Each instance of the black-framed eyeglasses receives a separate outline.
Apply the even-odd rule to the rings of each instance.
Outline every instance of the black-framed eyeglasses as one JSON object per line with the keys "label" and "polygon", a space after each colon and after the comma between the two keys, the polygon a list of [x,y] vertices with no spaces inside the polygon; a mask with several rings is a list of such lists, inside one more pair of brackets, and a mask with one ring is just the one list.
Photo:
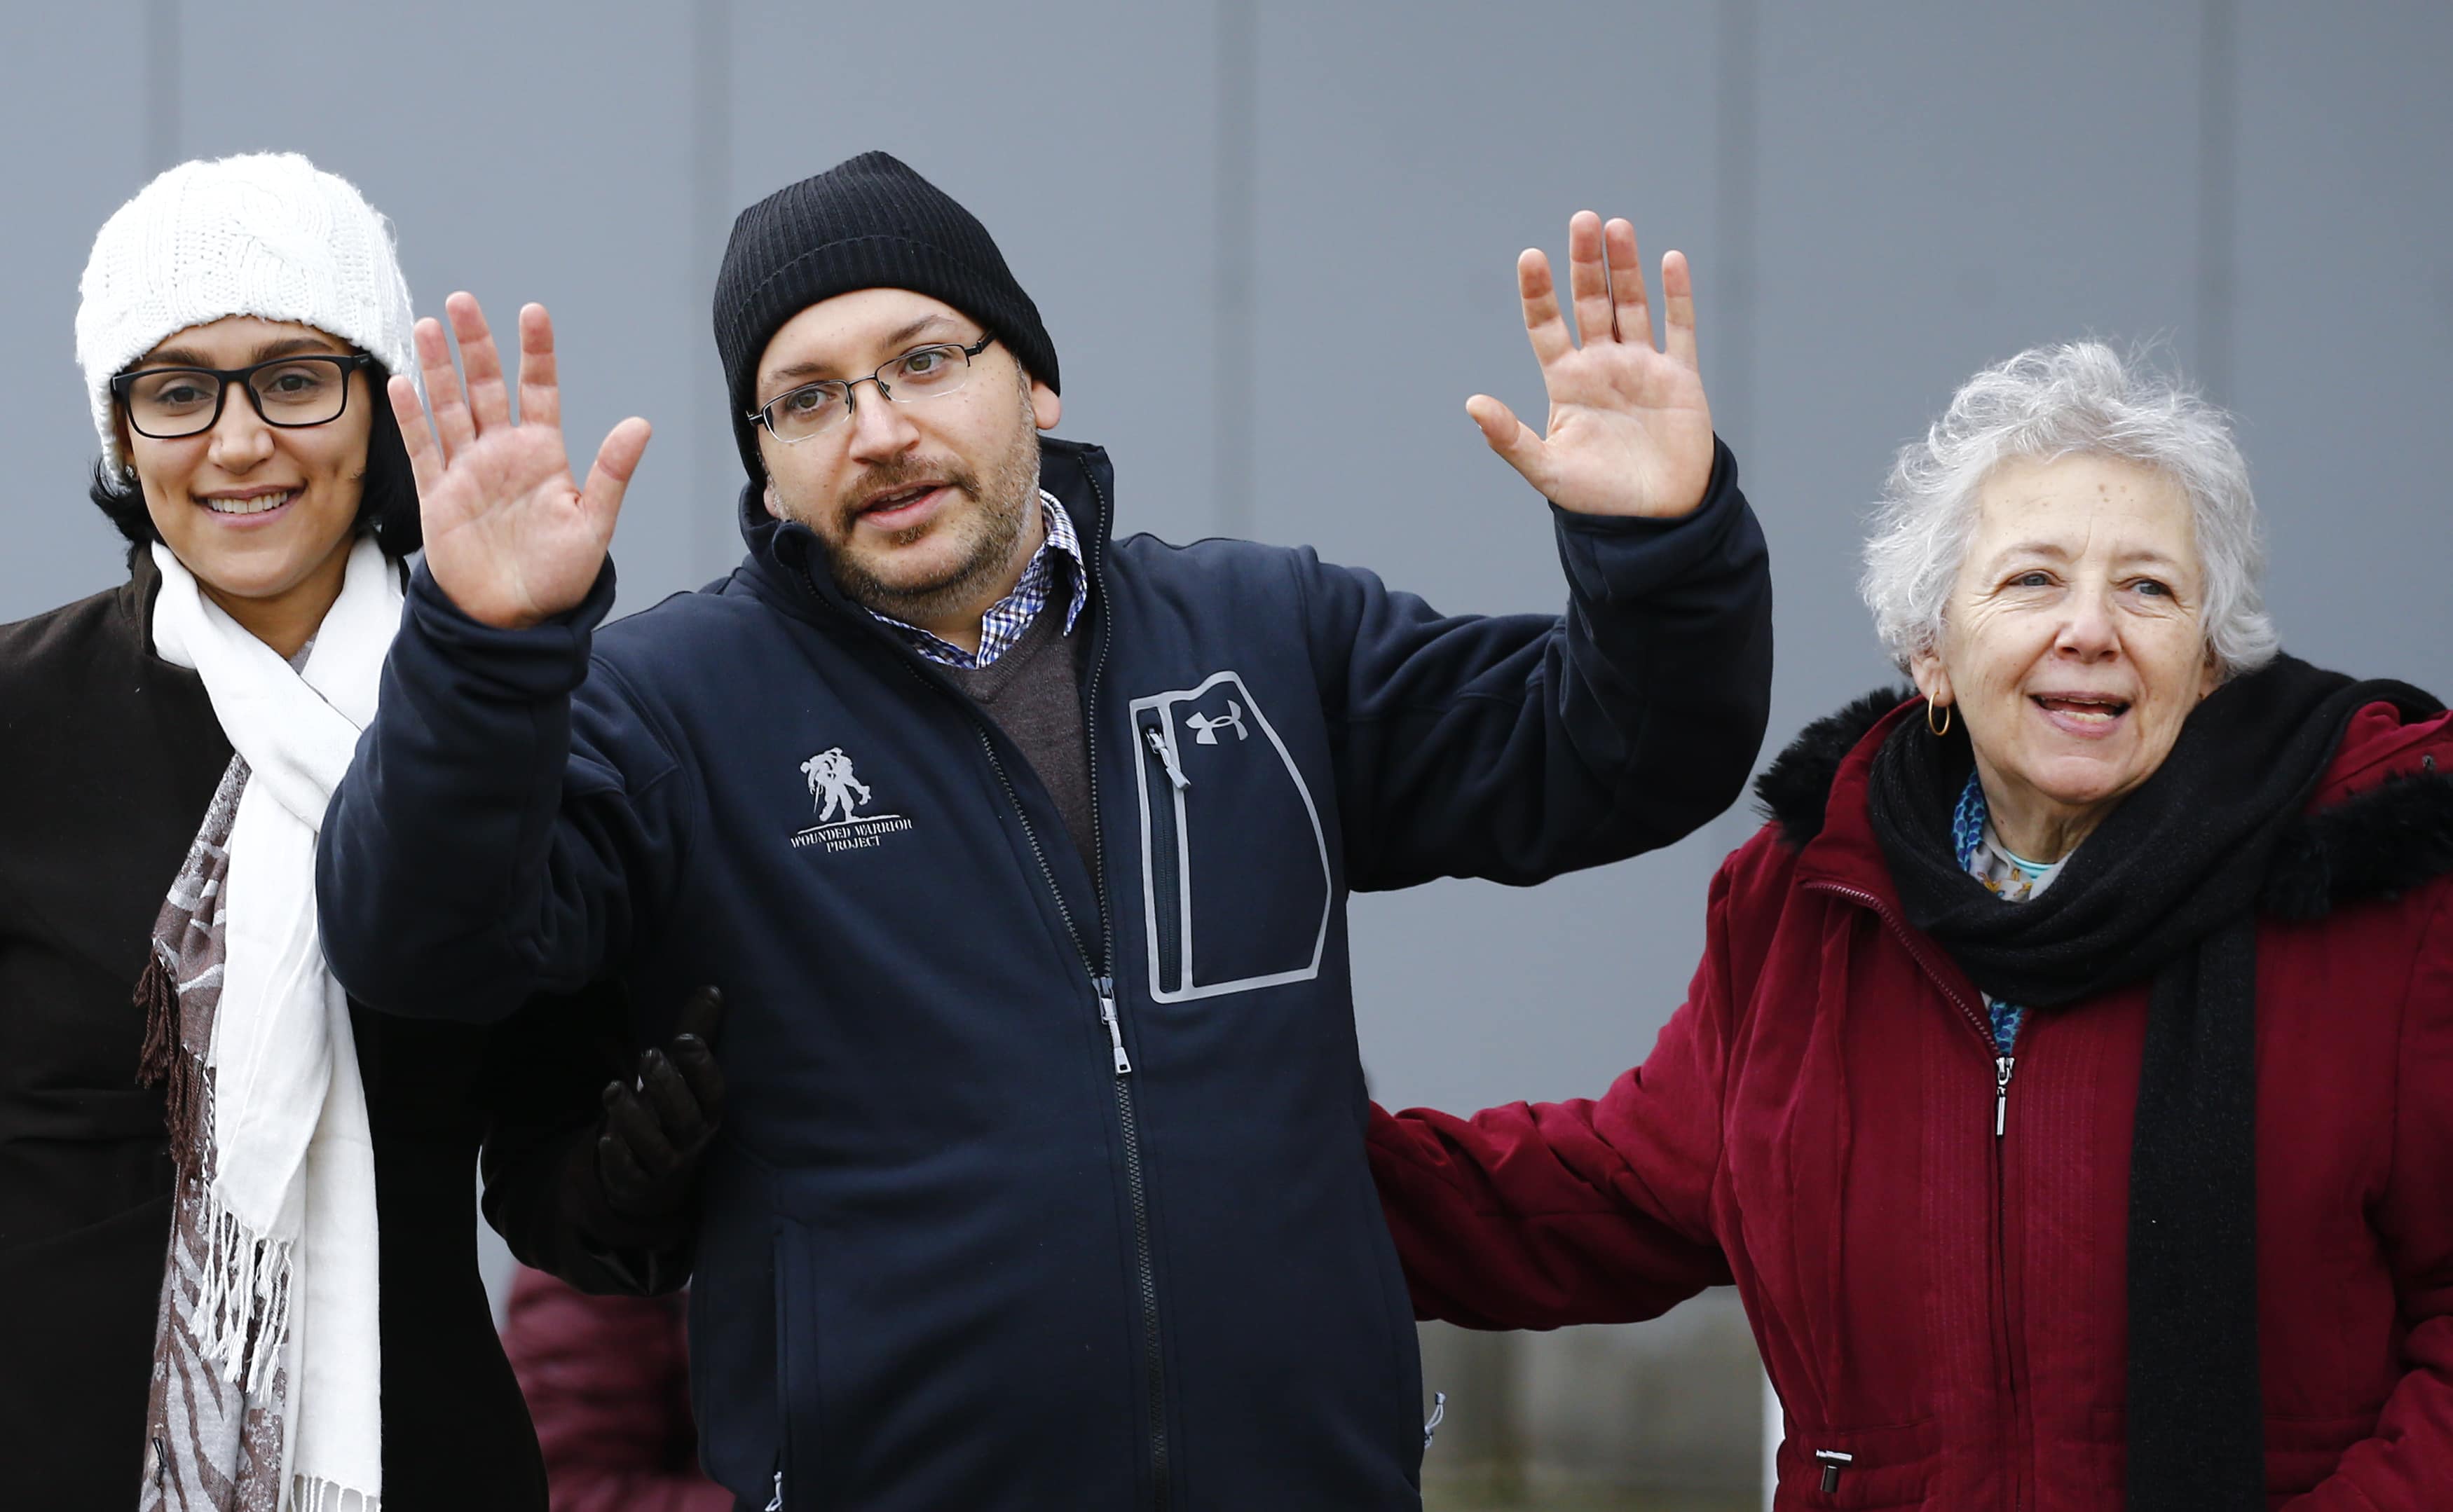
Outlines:
{"label": "black-framed eyeglasses", "polygon": [[219,421],[230,384],[241,384],[260,418],[270,427],[309,428],[338,419],[347,409],[349,373],[375,361],[367,354],[301,353],[272,359],[235,369],[173,367],[138,369],[112,377],[110,386],[137,433],[154,439],[178,439],[209,431]]}
{"label": "black-framed eyeglasses", "polygon": [[848,380],[822,380],[799,386],[746,415],[786,445],[796,445],[830,429],[854,412],[853,389],[863,382],[874,383],[882,396],[893,403],[910,403],[943,396],[961,389],[970,379],[972,360],[995,339],[992,333],[968,346],[947,343],[917,347],[880,366],[871,375]]}

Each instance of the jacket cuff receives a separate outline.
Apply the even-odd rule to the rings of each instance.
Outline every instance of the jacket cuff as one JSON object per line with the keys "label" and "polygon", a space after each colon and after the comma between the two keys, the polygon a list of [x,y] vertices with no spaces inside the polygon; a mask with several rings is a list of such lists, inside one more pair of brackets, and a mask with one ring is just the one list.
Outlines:
{"label": "jacket cuff", "polygon": [[504,629],[476,621],[454,604],[421,560],[408,591],[403,627],[456,668],[505,698],[522,703],[569,694],[585,680],[595,629],[609,612],[615,596],[616,571],[608,556],[586,597],[572,609],[524,629]]}
{"label": "jacket cuff", "polygon": [[1732,451],[1715,435],[1713,464],[1702,502],[1688,514],[1669,519],[1585,514],[1550,505],[1562,564],[1578,597],[1600,604],[1641,599],[1726,556],[1741,536],[1754,533],[1751,511],[1738,485],[1738,467]]}

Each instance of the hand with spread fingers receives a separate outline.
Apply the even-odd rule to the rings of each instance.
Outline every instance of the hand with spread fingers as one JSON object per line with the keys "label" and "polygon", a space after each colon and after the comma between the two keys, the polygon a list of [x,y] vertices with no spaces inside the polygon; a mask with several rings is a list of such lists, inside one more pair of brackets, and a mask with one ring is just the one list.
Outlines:
{"label": "hand with spread fingers", "polygon": [[624,1217],[649,1221],[678,1214],[690,1198],[698,1166],[719,1129],[725,1094],[724,1080],[711,1049],[725,1011],[721,991],[710,985],[699,988],[685,1004],[668,1048],[649,1048],[640,1056],[635,1086],[617,1080],[607,1084],[602,1095],[605,1112],[596,1146],[598,1175],[608,1205]]}
{"label": "hand with spread fingers", "polygon": [[1576,332],[1568,330],[1546,253],[1528,249],[1519,256],[1517,271],[1527,334],[1541,367],[1549,406],[1546,432],[1537,433],[1496,398],[1479,393],[1466,407],[1491,447],[1554,505],[1577,513],[1665,519],[1685,516],[1702,503],[1714,462],[1713,428],[1698,364],[1691,276],[1683,253],[1670,250],[1662,261],[1665,345],[1656,349],[1635,232],[1629,222],[1580,210],[1569,224],[1569,269]]}
{"label": "hand with spread fingers", "polygon": [[648,423],[635,416],[617,424],[600,448],[584,489],[572,480],[561,430],[559,388],[551,324],[542,305],[528,304],[519,311],[519,417],[512,419],[509,388],[489,328],[477,301],[464,290],[445,301],[467,381],[455,370],[440,324],[429,318],[415,324],[414,347],[433,415],[430,431],[414,387],[404,374],[391,377],[388,393],[404,438],[419,491],[427,566],[453,604],[472,618],[500,628],[527,627],[578,606],[593,587],[605,559],[622,499],[650,435]]}

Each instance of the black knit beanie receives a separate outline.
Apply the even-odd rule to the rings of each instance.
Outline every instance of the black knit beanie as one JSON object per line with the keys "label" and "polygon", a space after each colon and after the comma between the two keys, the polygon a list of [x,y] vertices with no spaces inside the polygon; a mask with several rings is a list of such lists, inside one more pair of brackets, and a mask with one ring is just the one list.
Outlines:
{"label": "black knit beanie", "polygon": [[1034,379],[1058,388],[1057,357],[1034,304],[1014,279],[986,228],[963,207],[890,154],[870,150],[780,190],[741,212],[734,225],[716,281],[713,305],[714,334],[729,394],[737,444],[752,482],[764,481],[751,410],[757,366],[775,331],[804,309],[838,294],[869,288],[896,288],[926,294],[967,313],[1007,347]]}

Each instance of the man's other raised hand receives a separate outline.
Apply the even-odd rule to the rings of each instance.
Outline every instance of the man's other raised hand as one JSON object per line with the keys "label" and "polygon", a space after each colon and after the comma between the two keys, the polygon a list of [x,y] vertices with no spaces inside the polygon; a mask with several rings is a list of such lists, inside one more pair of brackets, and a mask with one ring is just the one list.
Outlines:
{"label": "man's other raised hand", "polygon": [[445,308],[460,347],[465,390],[438,321],[419,320],[413,340],[433,419],[430,430],[414,385],[403,374],[390,378],[389,390],[419,489],[427,565],[440,587],[465,614],[498,628],[524,628],[576,607],[585,599],[602,568],[625,490],[650,437],[648,422],[635,416],[618,423],[601,445],[584,488],[572,479],[561,429],[559,390],[550,320],[542,305],[528,304],[519,311],[519,419],[512,420],[509,387],[491,331],[475,298],[463,290],[448,297]]}
{"label": "man's other raised hand", "polygon": [[1713,463],[1713,427],[1698,367],[1692,279],[1682,252],[1670,251],[1662,260],[1665,346],[1656,349],[1635,232],[1629,222],[1581,210],[1569,222],[1570,288],[1577,330],[1570,334],[1546,253],[1528,249],[1518,259],[1517,273],[1527,334],[1543,373],[1549,408],[1546,433],[1536,433],[1497,398],[1478,393],[1466,406],[1489,445],[1554,505],[1578,513],[1667,519],[1685,515],[1701,505]]}

